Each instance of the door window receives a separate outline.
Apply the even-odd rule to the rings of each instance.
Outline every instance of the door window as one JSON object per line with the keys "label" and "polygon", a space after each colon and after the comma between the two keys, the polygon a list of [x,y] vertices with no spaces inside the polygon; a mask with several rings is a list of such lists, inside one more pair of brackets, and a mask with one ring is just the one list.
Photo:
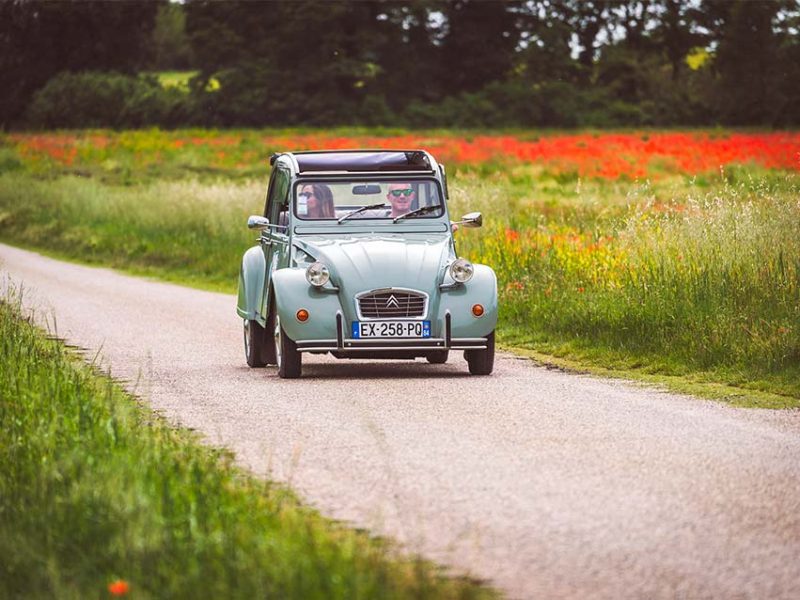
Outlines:
{"label": "door window", "polygon": [[278,168],[271,183],[265,209],[265,216],[273,223],[280,225],[285,225],[288,223],[281,223],[281,217],[285,220],[286,216],[288,194],[290,177],[288,171],[282,168]]}

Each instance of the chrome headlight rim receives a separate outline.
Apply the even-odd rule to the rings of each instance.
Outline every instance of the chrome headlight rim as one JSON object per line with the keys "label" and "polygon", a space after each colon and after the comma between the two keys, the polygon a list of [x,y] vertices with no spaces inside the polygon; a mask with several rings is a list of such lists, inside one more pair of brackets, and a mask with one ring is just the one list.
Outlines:
{"label": "chrome headlight rim", "polygon": [[469,261],[463,258],[459,258],[451,263],[449,270],[451,276],[454,281],[458,283],[465,283],[471,280],[474,274],[474,265]]}
{"label": "chrome headlight rim", "polygon": [[309,284],[315,287],[323,287],[330,279],[330,274],[329,270],[325,264],[318,261],[315,261],[306,268],[305,276]]}

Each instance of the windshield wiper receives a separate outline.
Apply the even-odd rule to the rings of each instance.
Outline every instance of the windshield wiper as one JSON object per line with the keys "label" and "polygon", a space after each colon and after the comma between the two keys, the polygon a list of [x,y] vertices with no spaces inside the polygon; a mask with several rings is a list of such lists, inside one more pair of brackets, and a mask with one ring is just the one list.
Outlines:
{"label": "windshield wiper", "polygon": [[417,209],[394,218],[392,223],[395,223],[403,219],[420,215],[426,214],[435,210],[441,208],[441,205],[431,205],[427,206],[424,206]]}
{"label": "windshield wiper", "polygon": [[341,223],[351,217],[364,212],[368,210],[383,208],[387,208],[390,206],[385,203],[378,203],[376,204],[364,206],[348,213],[344,215],[338,219],[337,223]]}

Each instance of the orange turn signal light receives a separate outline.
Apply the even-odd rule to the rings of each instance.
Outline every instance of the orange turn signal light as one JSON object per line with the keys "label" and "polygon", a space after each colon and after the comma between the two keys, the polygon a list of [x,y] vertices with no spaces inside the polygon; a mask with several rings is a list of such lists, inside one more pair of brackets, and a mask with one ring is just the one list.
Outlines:
{"label": "orange turn signal light", "polygon": [[309,312],[305,309],[299,309],[296,313],[296,317],[298,321],[303,322],[307,321],[309,317]]}
{"label": "orange turn signal light", "polygon": [[479,317],[483,315],[484,313],[484,307],[480,304],[476,304],[472,306],[472,312],[474,316]]}

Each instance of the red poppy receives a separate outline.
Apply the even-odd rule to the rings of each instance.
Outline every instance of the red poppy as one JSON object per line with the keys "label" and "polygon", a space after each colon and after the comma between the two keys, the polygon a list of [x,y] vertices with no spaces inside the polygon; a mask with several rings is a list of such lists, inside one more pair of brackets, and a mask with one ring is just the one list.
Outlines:
{"label": "red poppy", "polygon": [[111,595],[116,596],[122,596],[127,594],[130,590],[130,586],[128,582],[122,579],[118,579],[108,584],[108,590]]}

